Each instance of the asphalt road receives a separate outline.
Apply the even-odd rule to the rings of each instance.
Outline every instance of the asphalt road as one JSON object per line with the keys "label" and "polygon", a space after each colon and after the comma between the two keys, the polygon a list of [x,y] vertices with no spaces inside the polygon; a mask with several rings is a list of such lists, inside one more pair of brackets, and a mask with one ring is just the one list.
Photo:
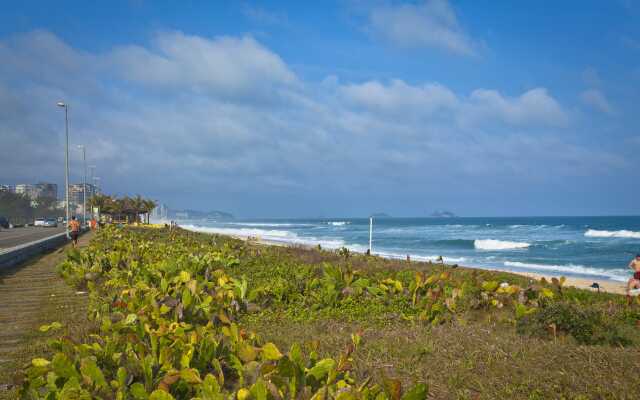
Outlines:
{"label": "asphalt road", "polygon": [[9,248],[48,237],[65,231],[64,226],[60,225],[56,228],[32,227],[28,227],[8,229],[0,229],[0,249]]}

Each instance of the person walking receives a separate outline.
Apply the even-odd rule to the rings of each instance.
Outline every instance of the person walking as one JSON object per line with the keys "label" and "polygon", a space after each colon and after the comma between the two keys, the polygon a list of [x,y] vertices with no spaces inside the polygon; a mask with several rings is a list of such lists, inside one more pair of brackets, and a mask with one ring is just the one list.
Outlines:
{"label": "person walking", "polygon": [[80,231],[80,225],[79,221],[77,221],[75,216],[74,215],[69,223],[70,234],[74,248],[77,247],[78,238]]}

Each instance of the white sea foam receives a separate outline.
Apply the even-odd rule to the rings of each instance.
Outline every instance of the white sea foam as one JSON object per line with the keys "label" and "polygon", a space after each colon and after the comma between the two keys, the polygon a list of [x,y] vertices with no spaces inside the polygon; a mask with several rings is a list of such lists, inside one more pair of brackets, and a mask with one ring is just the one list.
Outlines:
{"label": "white sea foam", "polygon": [[584,236],[588,237],[611,238],[627,238],[640,239],[640,232],[625,230],[612,231],[602,230],[589,229],[585,232]]}
{"label": "white sea foam", "polygon": [[[409,254],[411,260],[416,261],[423,261],[427,262],[430,261],[432,262],[439,261],[440,256],[428,255],[421,255]],[[380,256],[384,258],[393,259],[406,259],[407,254],[402,254],[398,253],[381,251],[381,252],[374,251],[374,254]],[[443,256],[442,258],[444,263],[449,264],[458,263],[462,263],[466,261],[466,258],[462,257],[449,257]]]}
{"label": "white sea foam", "polygon": [[299,237],[296,233],[284,230],[272,230],[249,228],[234,228],[212,227],[207,227],[195,225],[180,225],[183,229],[198,232],[227,235],[241,238],[254,237],[268,241],[289,244],[315,245],[319,244],[323,247],[328,248],[338,248],[344,246],[344,241],[337,239],[329,239],[310,237]]}
{"label": "white sea foam", "polygon": [[347,221],[331,221],[326,223],[333,226],[343,226],[351,223]]}
{"label": "white sea foam", "polygon": [[307,226],[314,226],[313,224],[297,223],[262,223],[242,222],[228,222],[227,225],[249,226],[254,227],[286,227]]}
{"label": "white sea foam", "polygon": [[523,242],[501,241],[502,240],[484,239],[486,240],[474,240],[474,248],[482,250],[506,250],[521,249],[528,248],[531,244]]}
{"label": "white sea foam", "polygon": [[512,261],[507,261],[503,263],[507,267],[536,271],[541,272],[546,272],[560,274],[560,273],[598,277],[618,281],[625,281],[628,277],[627,270],[621,269],[613,269],[609,270],[605,269],[588,267],[581,265],[575,265],[571,264],[565,265],[553,265],[543,264],[527,263]]}

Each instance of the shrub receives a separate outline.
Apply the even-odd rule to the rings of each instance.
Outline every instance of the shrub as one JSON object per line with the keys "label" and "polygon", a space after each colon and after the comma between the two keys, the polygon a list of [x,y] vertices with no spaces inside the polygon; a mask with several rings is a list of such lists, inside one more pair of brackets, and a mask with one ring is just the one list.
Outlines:
{"label": "shrub", "polygon": [[593,306],[586,306],[564,301],[559,301],[548,304],[534,312],[524,315],[517,320],[517,329],[518,333],[548,338],[560,333],[572,336],[578,343],[590,345],[600,344],[619,345],[629,345],[633,343],[615,323],[605,316],[603,312]]}

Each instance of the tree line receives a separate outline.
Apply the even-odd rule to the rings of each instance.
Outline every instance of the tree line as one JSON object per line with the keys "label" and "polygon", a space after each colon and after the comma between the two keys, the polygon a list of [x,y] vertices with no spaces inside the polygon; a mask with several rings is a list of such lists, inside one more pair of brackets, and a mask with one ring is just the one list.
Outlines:
{"label": "tree line", "polygon": [[47,217],[57,217],[63,215],[63,211],[57,208],[57,201],[55,198],[43,197],[33,200],[27,195],[19,193],[14,193],[3,190],[0,194],[0,216],[6,218],[14,225],[29,223],[33,223],[33,219]]}
{"label": "tree line", "polygon": [[144,222],[149,223],[150,214],[157,205],[156,201],[144,198],[139,195],[135,197],[126,196],[118,198],[118,197],[101,194],[97,194],[89,199],[89,205],[93,208],[97,208],[100,215],[108,215],[113,221],[126,221],[127,223],[140,222],[140,215],[144,215]]}

